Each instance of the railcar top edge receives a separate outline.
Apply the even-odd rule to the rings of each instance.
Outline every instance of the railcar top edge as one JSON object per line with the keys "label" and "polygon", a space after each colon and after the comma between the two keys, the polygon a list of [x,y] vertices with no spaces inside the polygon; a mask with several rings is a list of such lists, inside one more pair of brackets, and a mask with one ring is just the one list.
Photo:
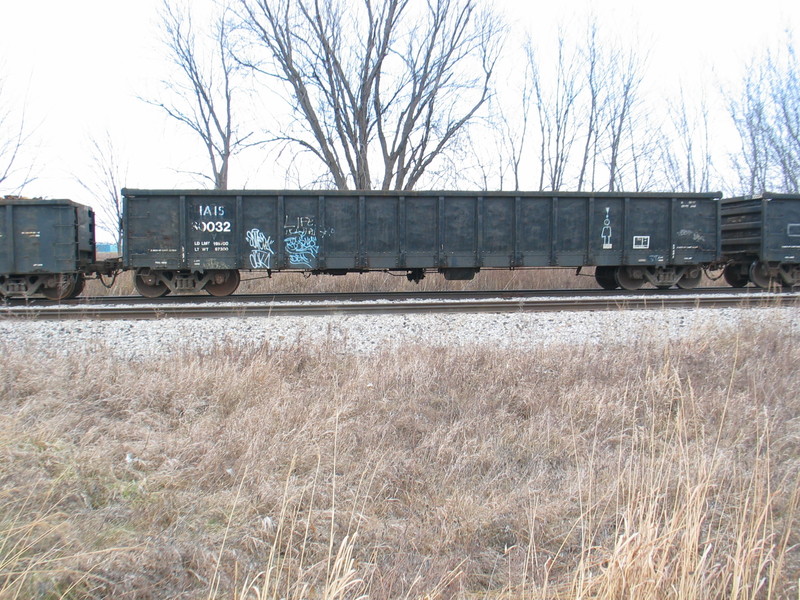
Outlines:
{"label": "railcar top edge", "polygon": [[183,195],[200,196],[314,196],[356,196],[392,197],[399,196],[408,197],[431,196],[456,197],[490,197],[583,198],[658,198],[717,199],[722,198],[722,192],[684,193],[668,192],[577,192],[555,191],[483,191],[467,190],[463,191],[445,190],[416,190],[412,191],[392,190],[330,190],[312,189],[272,190],[250,189],[228,190],[188,189],[152,189],[122,188],[122,194],[127,197],[148,196],[179,196]]}

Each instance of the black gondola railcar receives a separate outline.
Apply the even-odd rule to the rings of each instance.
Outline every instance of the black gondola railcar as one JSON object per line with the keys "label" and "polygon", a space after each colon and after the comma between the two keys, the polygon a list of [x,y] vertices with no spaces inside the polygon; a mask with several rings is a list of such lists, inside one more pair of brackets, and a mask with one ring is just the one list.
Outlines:
{"label": "black gondola railcar", "polygon": [[603,288],[637,289],[647,281],[658,287],[694,287],[700,282],[702,270],[719,258],[719,194],[518,192],[257,191],[147,190],[123,189],[123,268],[135,270],[136,288],[145,296],[156,297],[171,292],[205,290],[213,295],[229,295],[239,286],[240,270],[284,271],[291,270],[333,274],[379,270],[405,272],[411,280],[420,280],[428,270],[436,270],[449,279],[470,279],[481,269],[596,266],[596,279]]}

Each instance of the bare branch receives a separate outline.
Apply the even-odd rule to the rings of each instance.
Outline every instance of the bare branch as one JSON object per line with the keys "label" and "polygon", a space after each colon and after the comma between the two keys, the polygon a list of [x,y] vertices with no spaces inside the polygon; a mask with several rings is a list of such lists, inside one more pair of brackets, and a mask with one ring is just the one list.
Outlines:
{"label": "bare branch", "polygon": [[700,98],[698,106],[694,111],[687,103],[682,87],[679,96],[679,102],[669,104],[670,121],[668,125],[670,131],[661,136],[663,146],[661,150],[662,161],[666,186],[673,191],[682,192],[699,192],[711,189],[711,176],[713,168],[710,146],[709,112],[705,98]]}
{"label": "bare branch", "polygon": [[[416,186],[435,160],[443,154],[472,121],[491,93],[490,86],[498,53],[500,25],[490,12],[479,13],[473,0],[431,0],[414,14],[409,0],[363,0],[356,6],[335,0],[240,0],[242,25],[251,33],[253,56],[239,56],[240,63],[285,84],[286,101],[299,117],[300,131],[285,130],[281,136],[318,157],[339,189],[355,188],[410,189]],[[479,75],[467,75],[474,66]],[[259,49],[267,55],[257,59]]]}
{"label": "bare branch", "polygon": [[[651,159],[654,146],[650,141],[642,141],[647,122],[639,96],[644,70],[644,60],[636,51],[623,49],[602,39],[596,21],[589,19],[585,39],[576,43],[567,36],[564,29],[559,29],[553,52],[544,52],[529,40],[525,47],[528,67],[532,78],[532,91],[535,109],[531,118],[537,122],[533,134],[538,151],[533,170],[538,178],[538,189],[617,190],[624,185],[637,188],[652,180],[653,167],[645,168],[645,156]],[[555,60],[543,61],[541,56],[555,55]]]}
{"label": "bare branch", "polygon": [[200,174],[211,182],[215,189],[227,189],[231,158],[242,150],[260,143],[252,141],[253,131],[242,132],[235,119],[233,101],[241,96],[235,82],[241,65],[232,56],[233,47],[231,12],[224,6],[213,23],[207,39],[200,40],[196,37],[189,5],[179,5],[172,0],[164,0],[161,19],[165,47],[177,70],[178,76],[163,83],[167,98],[163,100],[144,99],[150,104],[159,107],[170,117],[191,129],[202,141],[212,175]]}
{"label": "bare branch", "polygon": [[121,236],[120,228],[122,217],[122,202],[120,191],[124,183],[125,173],[120,171],[117,152],[110,134],[106,131],[105,138],[101,141],[95,138],[90,138],[89,142],[91,150],[91,165],[94,176],[90,179],[77,178],[77,182],[86,190],[95,201],[94,204],[98,210],[100,228],[112,235],[119,248]]}
{"label": "bare branch", "polygon": [[4,93],[4,80],[0,78],[0,187],[4,187],[9,184],[14,184],[15,189],[19,190],[36,179],[31,173],[31,168],[25,169],[20,168],[19,164],[21,152],[30,140],[30,134],[26,129],[26,116],[23,108],[18,115],[14,112]]}
{"label": "bare branch", "polygon": [[800,64],[791,31],[787,32],[783,46],[755,59],[748,65],[737,93],[727,95],[729,112],[738,131],[741,142],[741,151],[731,155],[732,164],[739,177],[739,187],[735,193],[758,194],[768,190],[780,192],[795,193],[800,192]]}

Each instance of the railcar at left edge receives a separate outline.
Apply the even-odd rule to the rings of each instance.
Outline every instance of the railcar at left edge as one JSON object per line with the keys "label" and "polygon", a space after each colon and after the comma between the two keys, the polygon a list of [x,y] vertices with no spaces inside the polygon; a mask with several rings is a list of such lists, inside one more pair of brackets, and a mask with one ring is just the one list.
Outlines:
{"label": "railcar at left edge", "polygon": [[86,276],[111,275],[118,269],[119,260],[97,262],[95,228],[95,213],[90,207],[65,199],[31,199],[12,196],[0,197],[0,297],[26,297],[40,295],[52,300],[62,300],[79,296],[83,292]]}

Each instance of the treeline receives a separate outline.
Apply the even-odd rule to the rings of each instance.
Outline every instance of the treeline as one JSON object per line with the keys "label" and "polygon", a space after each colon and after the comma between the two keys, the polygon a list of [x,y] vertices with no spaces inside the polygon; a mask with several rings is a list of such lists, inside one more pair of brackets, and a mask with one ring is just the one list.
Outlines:
{"label": "treeline", "polygon": [[[677,87],[666,97],[653,94],[653,83],[659,76],[648,63],[646,49],[628,46],[606,34],[596,20],[578,26],[581,34],[560,30],[553,43],[535,39],[519,42],[509,34],[510,28],[485,0],[361,0],[355,4],[336,0],[235,0],[216,6],[211,16],[185,0],[165,0],[159,17],[164,56],[174,67],[155,95],[144,99],[193,132],[206,163],[193,174],[206,186],[227,190],[232,166],[246,170],[246,155],[266,157],[284,177],[269,186],[353,189],[412,189],[457,188],[613,191],[705,191],[720,188],[728,194],[800,191],[800,90],[796,49],[791,33],[742,68],[742,80],[710,91]],[[119,158],[110,139],[94,145],[96,180],[84,185],[103,203],[118,202]],[[4,111],[0,91],[0,185],[14,173],[19,149],[26,139],[23,126]]]}

